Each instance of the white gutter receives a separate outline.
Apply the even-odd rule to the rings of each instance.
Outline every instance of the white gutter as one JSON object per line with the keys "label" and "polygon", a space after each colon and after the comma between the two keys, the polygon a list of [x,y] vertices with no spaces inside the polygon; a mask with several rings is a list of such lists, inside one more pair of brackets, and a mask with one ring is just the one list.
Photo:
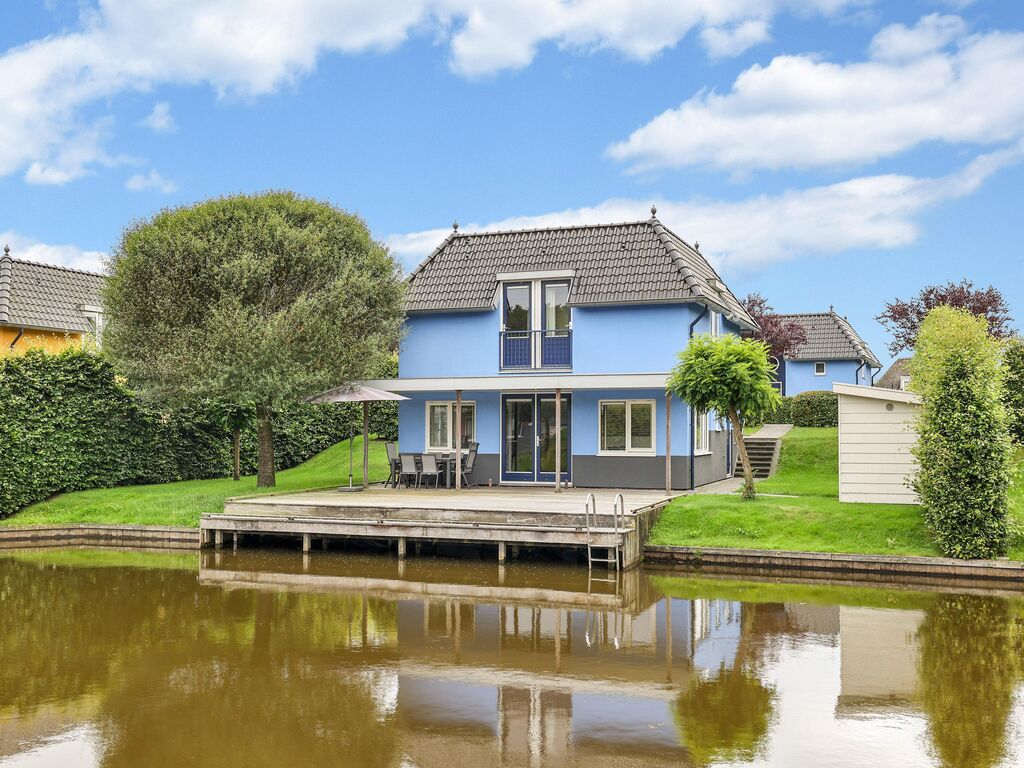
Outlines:
{"label": "white gutter", "polygon": [[358,385],[397,393],[412,392],[450,391],[457,389],[468,391],[526,391],[562,389],[572,390],[627,389],[651,389],[664,390],[669,373],[638,373],[634,374],[519,374],[492,376],[401,378],[360,381]]}

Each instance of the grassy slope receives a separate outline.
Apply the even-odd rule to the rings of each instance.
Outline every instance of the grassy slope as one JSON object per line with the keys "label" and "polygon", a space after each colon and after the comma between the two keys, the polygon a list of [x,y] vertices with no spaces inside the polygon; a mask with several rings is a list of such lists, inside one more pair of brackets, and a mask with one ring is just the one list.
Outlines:
{"label": "grassy slope", "polygon": [[[227,497],[257,493],[254,476],[247,476],[236,482],[229,478],[89,490],[63,494],[32,506],[9,518],[0,521],[1,526],[78,523],[95,523],[197,526],[201,513],[222,511],[224,501]],[[267,492],[293,491],[348,483],[348,441],[342,441],[297,467],[277,472],[277,486]],[[375,442],[370,445],[370,481],[384,480],[388,475],[387,461],[383,443]],[[362,439],[357,437],[354,444],[355,458],[355,483],[361,479]]]}
{"label": "grassy slope", "polygon": [[[700,495],[681,498],[668,507],[652,534],[650,543],[857,553],[912,555],[939,555],[916,506],[840,503],[838,499],[838,453],[836,429],[793,429],[784,439],[779,470],[775,476],[758,484],[760,493],[792,494],[798,498],[761,496],[751,503],[730,495]],[[1024,527],[1024,451],[1020,451],[1017,463],[1018,480],[1011,492],[1011,515]],[[1019,535],[1011,545],[1010,558],[1024,561],[1024,543]]]}

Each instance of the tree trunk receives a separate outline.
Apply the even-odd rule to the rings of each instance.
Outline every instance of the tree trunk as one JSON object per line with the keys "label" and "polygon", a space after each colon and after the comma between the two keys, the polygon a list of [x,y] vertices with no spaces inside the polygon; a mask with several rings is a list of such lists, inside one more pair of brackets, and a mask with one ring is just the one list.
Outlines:
{"label": "tree trunk", "polygon": [[240,440],[241,432],[240,428],[236,427],[233,430],[233,480],[237,481],[240,480]]}
{"label": "tree trunk", "polygon": [[742,497],[745,500],[751,500],[755,498],[755,491],[753,474],[743,437],[742,426],[738,413],[735,408],[730,408],[728,414],[732,426],[737,449],[740,458],[744,479],[744,486]]}
{"label": "tree trunk", "polygon": [[272,487],[276,485],[274,461],[274,441],[272,415],[272,409],[268,404],[257,405],[256,412],[258,444],[258,461],[257,484],[258,488]]}

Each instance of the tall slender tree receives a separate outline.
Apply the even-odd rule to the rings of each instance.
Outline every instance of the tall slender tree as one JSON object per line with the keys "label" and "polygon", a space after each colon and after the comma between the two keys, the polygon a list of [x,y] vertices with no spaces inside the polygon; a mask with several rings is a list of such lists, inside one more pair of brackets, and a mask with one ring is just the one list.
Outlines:
{"label": "tall slender tree", "polygon": [[402,269],[384,247],[373,240],[361,219],[330,205],[286,192],[218,198],[193,206],[167,210],[128,227],[110,259],[105,304],[109,317],[104,336],[105,350],[123,374],[145,397],[173,405],[204,399],[254,404],[259,443],[258,486],[275,484],[273,417],[275,407],[366,376],[390,355],[399,340],[404,316]]}

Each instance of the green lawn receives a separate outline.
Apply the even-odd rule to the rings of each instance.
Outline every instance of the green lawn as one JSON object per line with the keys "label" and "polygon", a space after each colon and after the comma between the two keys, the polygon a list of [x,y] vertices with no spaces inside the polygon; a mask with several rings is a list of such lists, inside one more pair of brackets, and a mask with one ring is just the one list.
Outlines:
{"label": "green lawn", "polygon": [[[666,509],[651,535],[651,544],[905,555],[939,555],[916,505],[901,505],[840,503],[838,499],[838,456],[837,429],[796,428],[784,437],[777,475],[758,483],[759,498],[749,503],[734,495],[698,495],[679,498]],[[1019,531],[1024,531],[1024,450],[1017,454],[1017,481],[1011,492],[1011,514]],[[1009,554],[1012,559],[1024,561],[1024,535],[1015,535]],[[787,494],[791,496],[772,496],[764,494]]]}
{"label": "green lawn", "polygon": [[[297,467],[277,472],[277,487],[263,491],[256,490],[255,476],[247,476],[236,482],[231,479],[196,480],[154,485],[130,486],[74,492],[60,495],[34,505],[0,522],[2,526],[85,523],[168,525],[197,527],[201,513],[222,511],[225,498],[262,492],[283,492],[347,484],[349,450],[348,441],[342,441]],[[387,460],[383,442],[372,442],[370,448],[370,481],[385,480],[388,474]],[[361,479],[362,439],[356,438],[353,446],[355,453],[355,483]]]}

